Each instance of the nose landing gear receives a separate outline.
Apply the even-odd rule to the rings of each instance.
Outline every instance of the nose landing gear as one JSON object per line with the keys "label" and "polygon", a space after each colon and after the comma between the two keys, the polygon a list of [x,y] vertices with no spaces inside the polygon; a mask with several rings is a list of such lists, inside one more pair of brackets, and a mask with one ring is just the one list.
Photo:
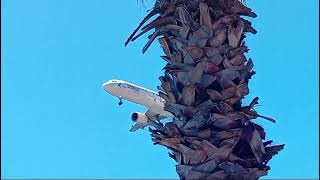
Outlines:
{"label": "nose landing gear", "polygon": [[121,106],[123,104],[121,96],[120,95],[118,105]]}

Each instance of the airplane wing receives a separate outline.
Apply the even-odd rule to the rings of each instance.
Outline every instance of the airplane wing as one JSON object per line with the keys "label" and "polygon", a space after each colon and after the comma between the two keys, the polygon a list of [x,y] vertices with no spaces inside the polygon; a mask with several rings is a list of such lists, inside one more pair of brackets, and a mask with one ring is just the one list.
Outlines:
{"label": "airplane wing", "polygon": [[162,116],[159,116],[159,114],[157,114],[149,110],[144,114],[150,119],[148,120],[150,120],[148,124],[157,128],[158,129],[163,127],[163,125],[160,121],[160,120],[166,118]]}
{"label": "airplane wing", "polygon": [[155,113],[149,110],[144,114],[150,119],[154,119],[158,114]]}
{"label": "airplane wing", "polygon": [[141,128],[142,128],[144,127],[139,124],[140,123],[135,123],[130,127],[129,131],[132,132],[133,132]]}
{"label": "airplane wing", "polygon": [[149,119],[155,122],[160,122],[160,120],[165,118],[167,117],[161,116],[160,115],[153,112],[149,110],[144,114],[149,118]]}

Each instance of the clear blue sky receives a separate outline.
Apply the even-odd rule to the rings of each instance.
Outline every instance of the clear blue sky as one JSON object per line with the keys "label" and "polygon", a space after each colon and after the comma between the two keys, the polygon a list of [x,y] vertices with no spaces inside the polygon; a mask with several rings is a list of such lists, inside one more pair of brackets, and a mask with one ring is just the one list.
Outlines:
{"label": "clear blue sky", "polygon": [[[146,9],[136,0],[121,0],[117,1],[101,0],[1,0],[1,7],[1,52],[1,126],[1,178],[177,178],[175,171],[175,162],[168,157],[166,148],[152,145],[148,130],[133,133],[127,132],[131,124],[130,116],[132,112],[145,110],[146,108],[127,102],[120,108],[117,104],[117,99],[105,93],[101,86],[103,82],[113,78],[123,79],[154,90],[159,83],[158,76],[162,74],[161,69],[165,63],[158,57],[163,53],[157,41],[144,56],[141,51],[146,40],[146,36],[125,48],[123,43],[146,13]],[[254,59],[256,74],[250,83],[250,94],[245,101],[249,102],[254,96],[259,96],[261,106],[257,108],[260,113],[277,119],[277,123],[273,124],[260,119],[255,120],[264,126],[267,132],[267,138],[286,144],[285,150],[275,157],[270,163],[272,169],[266,178],[318,178],[319,100],[318,67],[319,63],[318,20],[318,1],[314,0],[299,1],[283,0],[251,0],[247,3],[258,14],[258,18],[254,19],[253,23],[258,32],[255,36],[249,35],[247,42],[250,49],[249,57]],[[154,3],[149,0],[149,7]]]}

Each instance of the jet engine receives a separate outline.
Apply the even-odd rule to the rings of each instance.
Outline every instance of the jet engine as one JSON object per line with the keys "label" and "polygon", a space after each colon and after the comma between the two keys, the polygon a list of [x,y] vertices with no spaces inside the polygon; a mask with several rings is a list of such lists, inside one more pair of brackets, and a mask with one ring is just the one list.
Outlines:
{"label": "jet engine", "polygon": [[139,112],[136,112],[132,113],[131,117],[132,121],[133,121],[137,123],[143,124],[147,124],[148,122],[148,117],[144,114]]}

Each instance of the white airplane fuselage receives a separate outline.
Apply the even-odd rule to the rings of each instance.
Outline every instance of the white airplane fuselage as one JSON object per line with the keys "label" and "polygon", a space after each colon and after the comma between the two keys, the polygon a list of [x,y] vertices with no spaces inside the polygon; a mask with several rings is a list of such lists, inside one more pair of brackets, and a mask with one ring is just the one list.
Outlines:
{"label": "white airplane fuselage", "polygon": [[135,85],[131,83],[120,80],[109,80],[109,81],[103,84],[103,88],[109,93],[114,96],[118,97],[121,99],[125,99],[134,103],[136,103],[144,106],[148,108],[148,110],[152,112],[161,116],[169,117],[173,117],[173,116],[170,112],[166,111],[164,111],[164,106],[165,100],[161,97],[155,92],[139,86]]}

